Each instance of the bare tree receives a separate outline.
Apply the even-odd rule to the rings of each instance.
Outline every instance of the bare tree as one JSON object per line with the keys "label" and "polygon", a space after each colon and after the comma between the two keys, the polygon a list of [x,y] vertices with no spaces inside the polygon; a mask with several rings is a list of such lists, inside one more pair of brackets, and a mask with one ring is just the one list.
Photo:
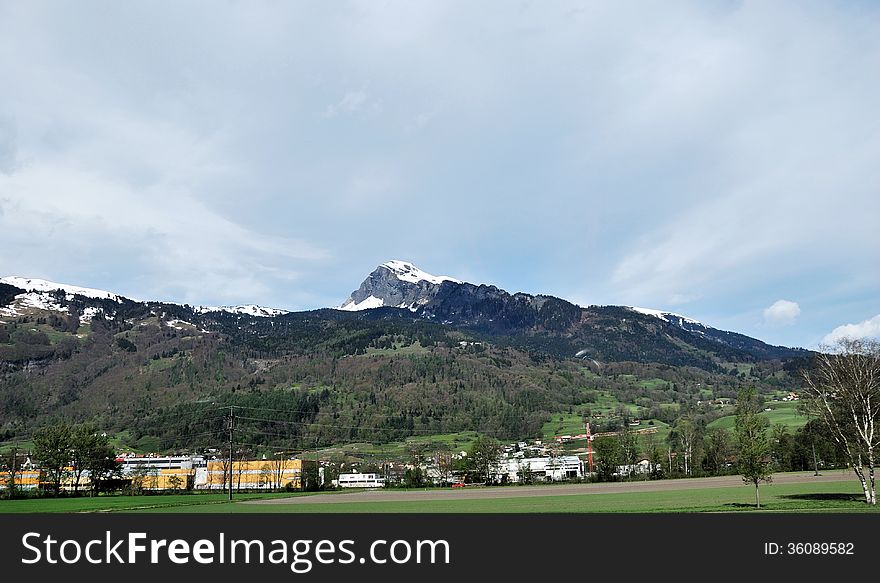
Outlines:
{"label": "bare tree", "polygon": [[283,485],[283,481],[286,458],[284,451],[277,451],[271,461],[272,479],[272,485],[275,490],[280,489]]}
{"label": "bare tree", "polygon": [[6,473],[5,482],[6,494],[9,499],[15,498],[17,487],[16,476],[21,475],[21,463],[19,462],[17,448],[12,448],[10,452],[3,454],[0,458],[0,469]]}
{"label": "bare tree", "polygon": [[[247,473],[250,471],[248,459],[251,455],[250,449],[243,448],[236,451],[237,455],[233,465],[233,470],[236,476],[235,487],[235,491],[241,491],[242,475]],[[250,480],[246,477],[245,482],[246,488],[250,486]]]}
{"label": "bare tree", "polygon": [[220,456],[215,461],[219,464],[221,472],[221,484],[220,491],[226,491],[229,483],[231,479],[231,471],[230,462],[228,458],[224,456]]}
{"label": "bare tree", "polygon": [[880,342],[873,340],[844,338],[829,346],[820,346],[820,353],[814,357],[812,369],[804,372],[806,408],[823,421],[834,439],[844,450],[862,486],[867,504],[876,505],[875,470],[875,454],[880,438],[880,355]]}
{"label": "bare tree", "polygon": [[261,464],[259,484],[262,489],[262,487],[273,488],[274,486],[272,465],[270,461],[266,461]]}
{"label": "bare tree", "polygon": [[439,450],[436,455],[437,467],[441,484],[448,484],[451,482],[455,459],[451,451],[445,450]]}
{"label": "bare tree", "polygon": [[698,428],[691,417],[683,417],[678,422],[675,428],[681,448],[684,464],[684,473],[691,476],[692,470],[692,462],[695,443],[698,437]]}

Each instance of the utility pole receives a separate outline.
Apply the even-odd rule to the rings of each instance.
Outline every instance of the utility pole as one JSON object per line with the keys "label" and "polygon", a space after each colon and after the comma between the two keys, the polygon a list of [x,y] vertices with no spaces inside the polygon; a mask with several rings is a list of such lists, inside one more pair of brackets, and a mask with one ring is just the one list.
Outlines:
{"label": "utility pole", "polygon": [[316,464],[315,477],[316,485],[315,483],[315,488],[317,491],[320,487],[320,465],[318,447],[319,440],[319,436],[316,435],[315,442],[315,460]]}
{"label": "utility pole", "polygon": [[230,405],[229,412],[229,449],[228,472],[229,487],[228,488],[228,499],[231,503],[233,499],[233,452],[234,430],[234,407]]}
{"label": "utility pole", "polygon": [[11,460],[9,478],[7,486],[7,494],[9,499],[15,498],[16,488],[17,457],[17,447],[13,447],[11,451]]}

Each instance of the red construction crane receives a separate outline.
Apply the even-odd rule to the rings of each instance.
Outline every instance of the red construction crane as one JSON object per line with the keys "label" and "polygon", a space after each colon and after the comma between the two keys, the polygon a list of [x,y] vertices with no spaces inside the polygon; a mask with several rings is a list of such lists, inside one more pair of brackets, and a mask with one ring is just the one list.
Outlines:
{"label": "red construction crane", "polygon": [[586,437],[586,445],[588,457],[588,470],[591,475],[593,471],[593,462],[592,437],[591,433],[590,424],[587,420],[587,416],[584,416],[583,419]]}

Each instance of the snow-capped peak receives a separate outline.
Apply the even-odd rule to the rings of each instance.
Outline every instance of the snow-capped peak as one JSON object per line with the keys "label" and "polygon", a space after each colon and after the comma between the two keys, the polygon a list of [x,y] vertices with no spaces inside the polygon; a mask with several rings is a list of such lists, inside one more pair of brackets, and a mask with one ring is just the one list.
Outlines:
{"label": "snow-capped peak", "polygon": [[647,315],[651,315],[667,322],[681,324],[685,322],[702,326],[706,326],[704,324],[698,321],[679,314],[653,309],[627,306],[629,309]]}
{"label": "snow-capped peak", "polygon": [[27,278],[15,276],[0,277],[0,283],[11,285],[29,292],[37,292],[41,293],[52,292],[58,290],[64,291],[67,295],[79,295],[91,298],[102,299],[109,299],[118,302],[122,301],[123,297],[107,291],[53,282],[41,279],[33,278]]}
{"label": "snow-capped peak", "polygon": [[417,283],[420,281],[425,281],[435,284],[439,284],[445,281],[450,281],[456,283],[463,283],[459,280],[448,276],[436,276],[423,271],[418,268],[411,263],[399,260],[391,260],[381,265],[381,267],[387,268],[395,274],[398,279],[412,283]]}
{"label": "snow-capped peak", "polygon": [[199,306],[194,308],[194,311],[198,313],[221,312],[227,312],[235,314],[241,314],[259,317],[272,317],[286,314],[290,312],[282,309],[264,307],[259,305],[249,304],[250,305],[232,306],[223,306],[213,307]]}

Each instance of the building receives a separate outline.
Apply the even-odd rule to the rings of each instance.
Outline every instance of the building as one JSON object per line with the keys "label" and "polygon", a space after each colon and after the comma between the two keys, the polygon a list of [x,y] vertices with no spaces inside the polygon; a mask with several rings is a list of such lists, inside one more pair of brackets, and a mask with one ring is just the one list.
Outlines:
{"label": "building", "polygon": [[643,459],[635,464],[622,465],[618,465],[614,474],[617,476],[645,476],[660,470],[660,464],[652,464],[648,459]]}
{"label": "building", "polygon": [[381,475],[372,473],[349,473],[347,474],[339,474],[338,479],[334,480],[334,484],[342,488],[380,488],[385,486],[385,479]]}
{"label": "building", "polygon": [[[233,461],[231,474],[233,488],[239,490],[261,489],[300,488],[303,469],[314,468],[317,462],[298,459],[277,459],[273,460],[249,460]],[[195,489],[223,489],[228,488],[227,472],[228,460],[213,460],[208,462],[204,468],[197,468],[195,474]]]}
{"label": "building", "polygon": [[203,456],[150,456],[130,455],[117,457],[122,475],[125,479],[130,480],[132,485],[135,489],[156,491],[167,490],[188,490],[193,488],[195,484],[195,476],[198,469],[205,467],[206,462]]}
{"label": "building", "polygon": [[119,456],[116,461],[120,462],[123,474],[130,474],[139,468],[160,469],[192,469],[205,466],[206,462],[204,456]]}
{"label": "building", "polygon": [[[41,479],[41,472],[38,470],[30,469],[28,470],[16,471],[15,478],[15,487],[20,490],[34,490],[40,487]],[[4,490],[8,487],[9,477],[9,472],[0,472],[0,490]]]}
{"label": "building", "polygon": [[529,471],[534,479],[545,481],[557,481],[569,479],[578,479],[584,477],[583,462],[576,456],[559,456],[555,457],[511,458],[500,460],[496,477],[496,481],[506,481],[516,483],[522,481],[523,475]]}

